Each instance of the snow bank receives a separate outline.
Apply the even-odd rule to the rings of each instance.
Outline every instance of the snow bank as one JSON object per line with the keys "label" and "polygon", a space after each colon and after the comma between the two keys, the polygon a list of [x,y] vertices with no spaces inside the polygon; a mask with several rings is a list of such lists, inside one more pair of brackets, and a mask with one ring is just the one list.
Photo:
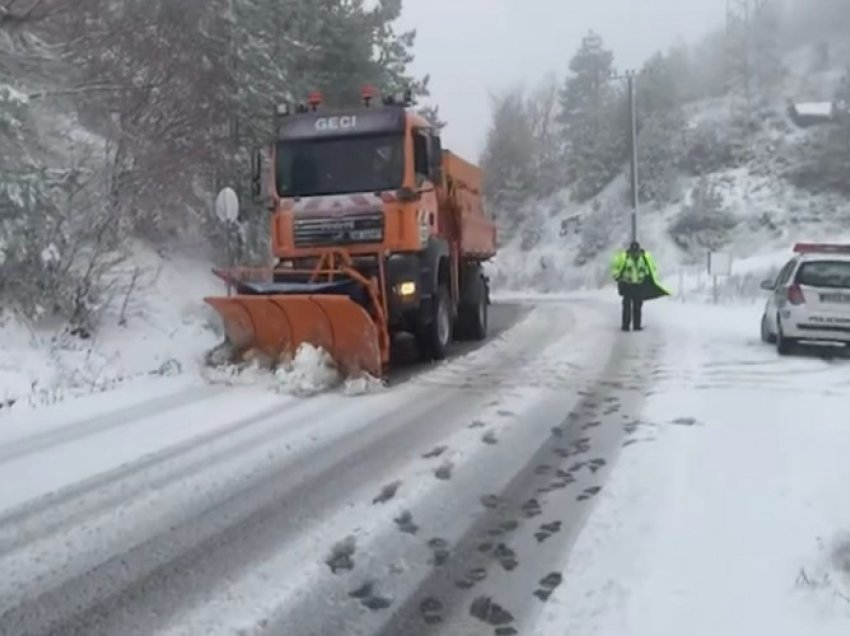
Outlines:
{"label": "snow bank", "polygon": [[780,358],[757,338],[760,311],[754,307],[714,307],[661,301],[653,310],[654,321],[667,335],[667,352],[661,360],[646,370],[660,381],[640,420],[629,433],[619,462],[598,506],[576,545],[561,587],[544,613],[540,635],[557,632],[575,635],[672,636],[685,630],[689,635],[748,634],[841,636],[850,632],[850,509],[845,505],[850,469],[845,457],[850,440],[846,419],[847,362],[830,362],[814,357]]}
{"label": "snow bank", "polygon": [[0,404],[37,406],[58,402],[66,397],[108,390],[125,381],[149,375],[172,375],[197,371],[203,363],[203,355],[219,341],[221,336],[215,314],[203,304],[203,295],[222,292],[204,260],[178,256],[164,256],[142,246],[135,246],[127,266],[112,273],[116,288],[123,291],[106,302],[98,332],[86,340],[69,334],[65,325],[37,328],[12,315],[0,313]]}

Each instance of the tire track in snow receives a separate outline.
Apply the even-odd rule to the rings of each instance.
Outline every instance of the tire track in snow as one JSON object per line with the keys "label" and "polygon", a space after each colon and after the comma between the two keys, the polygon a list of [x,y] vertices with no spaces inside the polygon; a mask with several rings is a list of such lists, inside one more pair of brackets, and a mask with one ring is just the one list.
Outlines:
{"label": "tire track in snow", "polygon": [[[433,421],[442,422],[442,427],[453,426],[447,413],[456,409],[459,396],[435,409],[432,396],[425,394],[414,403],[409,403],[370,423],[366,430],[354,430],[331,444],[292,463],[283,465],[257,483],[244,484],[224,499],[183,523],[170,528],[45,593],[0,615],[0,634],[60,634],[64,636],[109,633],[151,633],[154,621],[164,620],[196,596],[206,583],[224,575],[235,576],[262,561],[266,553],[297,537],[302,532],[288,503],[293,502],[319,515],[342,505],[348,493],[344,490],[329,491],[316,486],[325,483],[357,484],[372,476],[371,459],[394,456],[414,436],[429,440],[439,429]],[[474,397],[466,397],[466,406],[474,406]],[[157,609],[148,611],[138,608],[146,605]],[[126,622],[141,625],[134,631]]]}
{"label": "tire track in snow", "polygon": [[0,465],[67,443],[80,440],[108,430],[112,430],[163,414],[169,411],[196,403],[211,398],[219,393],[218,389],[206,385],[188,389],[94,417],[88,420],[71,424],[8,443],[0,446]]}
{"label": "tire track in snow", "polygon": [[[231,577],[263,559],[265,553],[298,536],[306,520],[292,508],[292,502],[305,502],[314,519],[344,502],[347,491],[336,488],[320,488],[321,484],[358,484],[373,478],[372,464],[388,461],[403,462],[397,451],[410,445],[431,443],[443,437],[457,422],[450,416],[473,408],[481,398],[479,394],[458,389],[435,405],[432,391],[413,385],[419,397],[336,438],[311,453],[223,493],[221,500],[189,518],[90,568],[86,572],[37,595],[28,594],[21,602],[0,616],[0,633],[32,633],[91,634],[102,633],[106,624],[120,625],[119,632],[129,633],[121,617],[139,620],[141,633],[150,633],[152,616],[162,621],[192,600],[209,583],[226,574]],[[543,350],[551,335],[528,329],[524,340],[504,343],[500,353],[509,356],[514,349]],[[493,364],[493,355],[467,365],[482,370]]]}
{"label": "tire track in snow", "polygon": [[250,416],[235,421],[225,427],[189,439],[121,466],[23,504],[0,515],[0,558],[28,543],[33,543],[62,531],[66,527],[102,513],[147,491],[162,488],[203,468],[208,469],[240,453],[264,444],[281,435],[282,431],[275,428],[213,453],[207,452],[207,447],[217,442],[286,416],[304,407],[305,403],[293,400],[272,406]]}

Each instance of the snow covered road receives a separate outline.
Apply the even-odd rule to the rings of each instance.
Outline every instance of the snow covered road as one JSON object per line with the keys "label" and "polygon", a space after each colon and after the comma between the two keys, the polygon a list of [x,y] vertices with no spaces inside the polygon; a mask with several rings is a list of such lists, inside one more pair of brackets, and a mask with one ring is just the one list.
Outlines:
{"label": "snow covered road", "polygon": [[354,397],[333,393],[302,400],[251,387],[219,387],[188,379],[164,379],[5,420],[0,437],[0,619],[0,634],[228,634],[237,633],[336,634],[419,634],[438,628],[445,633],[510,633],[533,620],[542,602],[554,588],[570,547],[620,450],[623,427],[642,401],[647,376],[639,371],[662,347],[657,335],[628,340],[612,329],[617,314],[607,302],[546,303],[511,316],[520,322],[477,350],[401,382],[386,391]]}

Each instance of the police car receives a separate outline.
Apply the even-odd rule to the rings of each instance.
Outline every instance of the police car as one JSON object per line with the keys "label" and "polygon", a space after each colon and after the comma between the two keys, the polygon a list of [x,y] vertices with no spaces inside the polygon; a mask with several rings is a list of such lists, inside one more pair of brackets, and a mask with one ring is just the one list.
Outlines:
{"label": "police car", "polygon": [[764,281],[761,288],[771,292],[761,322],[761,337],[764,342],[775,343],[780,355],[790,354],[798,343],[832,344],[850,346],[850,245],[800,243],[794,246],[794,257],[786,263],[774,281]]}

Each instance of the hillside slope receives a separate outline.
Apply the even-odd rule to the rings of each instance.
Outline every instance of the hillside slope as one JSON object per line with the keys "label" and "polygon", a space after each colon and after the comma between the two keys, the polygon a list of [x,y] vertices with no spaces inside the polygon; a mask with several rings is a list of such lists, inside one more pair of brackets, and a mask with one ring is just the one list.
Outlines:
{"label": "hillside slope", "polygon": [[[764,105],[762,125],[749,142],[751,157],[744,165],[717,169],[701,178],[678,174],[679,195],[670,204],[660,207],[650,204],[640,207],[638,236],[646,248],[652,251],[669,283],[693,289],[705,268],[707,244],[736,257],[735,272],[756,279],[783,262],[793,241],[835,239],[842,236],[850,239],[850,198],[834,191],[804,187],[799,176],[808,149],[830,131],[823,129],[797,129],[786,113],[786,100],[832,100],[845,78],[845,63],[850,62],[850,44],[836,40],[831,68],[813,71],[814,47],[794,49],[784,60],[787,74],[781,91]],[[581,205],[573,202],[567,189],[546,199],[528,202],[522,216],[528,218],[513,240],[503,247],[491,269],[494,285],[500,289],[550,291],[598,287],[608,281],[608,264],[612,252],[629,240],[628,178],[620,176],[595,198]],[[684,137],[701,127],[727,134],[732,122],[729,100],[715,99],[686,105]],[[708,189],[724,219],[713,218],[693,201]],[[685,206],[693,207],[693,217],[677,223]]]}

